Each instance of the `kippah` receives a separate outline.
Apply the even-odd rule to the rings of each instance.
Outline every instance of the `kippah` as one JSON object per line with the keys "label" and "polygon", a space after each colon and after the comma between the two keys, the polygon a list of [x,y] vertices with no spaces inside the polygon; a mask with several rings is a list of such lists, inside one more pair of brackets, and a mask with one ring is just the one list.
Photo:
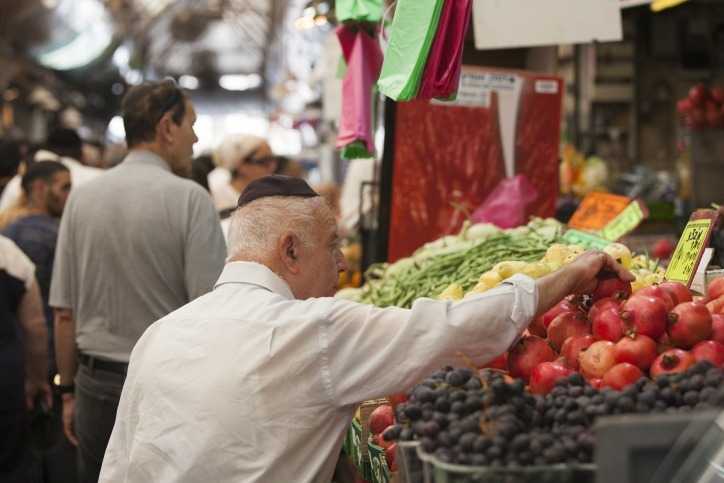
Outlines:
{"label": "kippah", "polygon": [[299,178],[281,175],[271,175],[260,178],[249,183],[240,196],[237,207],[241,207],[257,199],[265,197],[276,196],[305,197],[304,198],[320,196],[304,180]]}

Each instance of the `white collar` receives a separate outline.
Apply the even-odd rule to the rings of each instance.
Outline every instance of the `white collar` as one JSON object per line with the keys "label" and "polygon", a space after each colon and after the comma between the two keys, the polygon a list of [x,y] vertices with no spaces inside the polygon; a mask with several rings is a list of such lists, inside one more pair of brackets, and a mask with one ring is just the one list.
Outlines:
{"label": "white collar", "polygon": [[221,274],[214,287],[214,289],[224,284],[230,283],[251,284],[259,286],[290,299],[295,298],[287,283],[265,265],[253,262],[239,261],[226,263]]}

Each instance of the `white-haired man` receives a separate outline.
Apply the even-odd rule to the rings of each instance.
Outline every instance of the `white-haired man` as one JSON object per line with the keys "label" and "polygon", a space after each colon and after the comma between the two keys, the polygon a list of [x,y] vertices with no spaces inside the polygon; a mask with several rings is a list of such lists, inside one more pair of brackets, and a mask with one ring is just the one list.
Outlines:
{"label": "white-haired man", "polygon": [[441,365],[455,362],[458,351],[491,360],[509,348],[536,313],[545,310],[569,293],[593,290],[597,274],[606,267],[628,280],[633,277],[603,253],[587,253],[564,269],[537,281],[517,275],[496,289],[456,302],[421,299],[411,309],[391,308],[382,309],[333,298],[338,272],[345,268],[332,212],[303,180],[271,175],[251,183],[239,198],[239,208],[233,215],[230,237],[230,257],[213,291],[152,324],[134,348],[111,440],[104,459],[101,481],[145,482],[152,481],[197,482],[330,482],[346,431],[358,402],[405,389]]}

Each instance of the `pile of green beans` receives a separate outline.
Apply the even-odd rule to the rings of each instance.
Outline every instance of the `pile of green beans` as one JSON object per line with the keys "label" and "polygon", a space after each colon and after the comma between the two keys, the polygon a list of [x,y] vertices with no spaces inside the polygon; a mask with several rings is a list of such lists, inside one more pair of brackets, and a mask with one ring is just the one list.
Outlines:
{"label": "pile of green beans", "polygon": [[541,259],[550,245],[558,241],[556,236],[552,238],[541,235],[534,230],[526,235],[512,235],[502,232],[483,240],[469,248],[423,259],[392,275],[386,275],[383,269],[379,266],[370,267],[366,274],[367,283],[361,296],[361,301],[381,307],[395,306],[409,308],[416,299],[424,297],[435,297],[452,283],[459,283],[466,292],[476,285],[480,276],[498,263],[504,261],[518,261],[533,262]]}

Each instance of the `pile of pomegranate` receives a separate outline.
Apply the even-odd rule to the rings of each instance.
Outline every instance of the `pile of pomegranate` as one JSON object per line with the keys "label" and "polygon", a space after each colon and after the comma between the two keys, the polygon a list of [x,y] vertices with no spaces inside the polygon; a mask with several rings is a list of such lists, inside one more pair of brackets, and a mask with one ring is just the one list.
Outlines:
{"label": "pile of pomegranate", "polygon": [[711,284],[706,297],[696,301],[685,285],[668,282],[642,289],[632,295],[630,284],[611,276],[602,279],[594,293],[584,297],[568,297],[537,319],[511,350],[483,369],[446,367],[432,374],[406,394],[392,397],[392,407],[381,408],[369,420],[374,442],[386,448],[394,448],[396,441],[418,441],[422,450],[447,463],[481,466],[502,471],[533,465],[591,463],[596,441],[591,427],[599,416],[633,413],[641,414],[685,412],[724,407],[724,326],[720,315],[711,313],[706,304],[724,297],[724,280]]}
{"label": "pile of pomegranate", "polygon": [[720,128],[724,127],[724,88],[720,86],[709,88],[705,85],[700,83],[691,88],[687,96],[677,102],[676,108],[683,124],[689,128],[696,130],[706,128]]}

